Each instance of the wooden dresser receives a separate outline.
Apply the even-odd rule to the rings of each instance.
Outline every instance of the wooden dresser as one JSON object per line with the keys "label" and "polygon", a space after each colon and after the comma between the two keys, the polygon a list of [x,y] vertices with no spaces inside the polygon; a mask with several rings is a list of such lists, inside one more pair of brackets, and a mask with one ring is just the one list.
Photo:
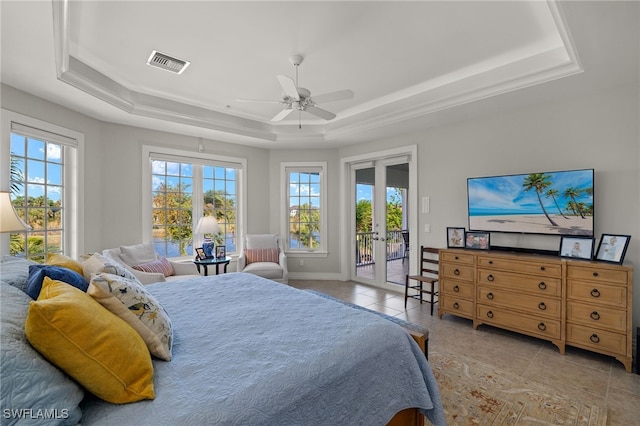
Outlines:
{"label": "wooden dresser", "polygon": [[626,370],[631,372],[632,356],[632,267],[599,262],[575,261],[550,256],[456,249],[445,249],[440,252],[440,296],[438,314],[440,318],[446,313],[471,319],[475,329],[483,323],[547,340],[555,344],[561,353],[565,353],[565,344],[613,356],[624,364]]}

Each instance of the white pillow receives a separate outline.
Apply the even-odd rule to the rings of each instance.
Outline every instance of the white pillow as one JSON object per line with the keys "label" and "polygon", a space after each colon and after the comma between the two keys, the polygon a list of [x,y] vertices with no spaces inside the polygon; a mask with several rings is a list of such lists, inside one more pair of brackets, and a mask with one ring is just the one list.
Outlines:
{"label": "white pillow", "polygon": [[150,262],[157,260],[157,256],[153,244],[136,244],[138,245],[126,246],[120,246],[121,258],[130,266],[142,264]]}

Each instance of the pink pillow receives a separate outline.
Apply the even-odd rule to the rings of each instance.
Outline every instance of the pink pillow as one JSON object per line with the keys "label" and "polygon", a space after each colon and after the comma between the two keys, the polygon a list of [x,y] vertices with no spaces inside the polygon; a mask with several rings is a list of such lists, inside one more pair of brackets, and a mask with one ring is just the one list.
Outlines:
{"label": "pink pillow", "polygon": [[249,264],[259,262],[268,262],[279,263],[279,248],[264,248],[262,249],[245,249],[246,260],[246,264]]}
{"label": "pink pillow", "polygon": [[171,264],[165,257],[162,257],[157,260],[133,266],[134,269],[145,272],[154,273],[162,273],[165,277],[174,275],[175,272]]}

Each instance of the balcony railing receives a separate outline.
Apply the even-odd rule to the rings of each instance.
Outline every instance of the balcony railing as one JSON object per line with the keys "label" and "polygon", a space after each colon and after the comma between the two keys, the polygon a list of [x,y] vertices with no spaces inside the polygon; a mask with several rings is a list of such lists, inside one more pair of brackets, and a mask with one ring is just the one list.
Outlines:
{"label": "balcony railing", "polygon": [[[374,264],[375,260],[373,254],[373,247],[375,232],[362,232],[356,234],[356,266]],[[394,231],[388,231],[386,235],[386,261],[401,259],[405,256],[406,249],[403,234],[408,231],[404,230],[396,230]]]}

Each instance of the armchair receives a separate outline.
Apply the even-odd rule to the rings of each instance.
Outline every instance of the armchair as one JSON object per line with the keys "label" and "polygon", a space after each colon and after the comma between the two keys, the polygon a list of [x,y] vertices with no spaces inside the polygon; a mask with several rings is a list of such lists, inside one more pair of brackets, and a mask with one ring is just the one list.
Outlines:
{"label": "armchair", "polygon": [[271,280],[283,283],[288,283],[288,270],[286,257],[284,252],[280,247],[279,242],[279,238],[277,234],[247,234],[244,238],[243,251],[239,256],[237,262],[237,271],[255,274]]}
{"label": "armchair", "polygon": [[[198,276],[200,275],[195,265],[191,262],[181,262],[171,261],[161,257],[156,253],[152,244],[138,244],[130,246],[121,246],[117,248],[107,249],[103,250],[102,255],[118,262],[131,272],[141,283],[145,284],[182,279],[189,275]],[[148,265],[152,262],[161,261],[166,265],[170,265],[168,272],[162,265]],[[165,272],[158,272],[163,269]],[[150,266],[145,268],[145,264]]]}

